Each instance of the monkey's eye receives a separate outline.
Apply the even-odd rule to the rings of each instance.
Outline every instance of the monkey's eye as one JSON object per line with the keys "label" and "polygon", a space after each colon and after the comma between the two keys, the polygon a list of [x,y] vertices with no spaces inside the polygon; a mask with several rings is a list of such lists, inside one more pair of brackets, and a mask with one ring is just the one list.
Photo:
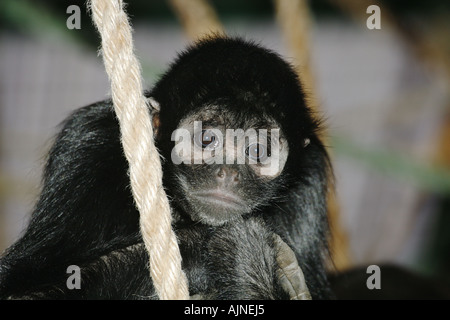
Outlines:
{"label": "monkey's eye", "polygon": [[194,137],[194,140],[196,144],[204,149],[213,149],[217,148],[220,144],[220,138],[216,136],[212,130],[202,130],[201,133],[197,134],[198,135]]}
{"label": "monkey's eye", "polygon": [[259,143],[253,143],[248,146],[245,151],[247,158],[260,162],[264,160],[268,157],[270,156],[270,151],[267,146]]}

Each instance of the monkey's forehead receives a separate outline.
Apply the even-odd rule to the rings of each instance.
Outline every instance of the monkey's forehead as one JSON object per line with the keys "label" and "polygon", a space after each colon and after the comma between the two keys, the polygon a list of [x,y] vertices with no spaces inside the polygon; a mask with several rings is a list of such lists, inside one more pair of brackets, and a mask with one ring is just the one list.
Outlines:
{"label": "monkey's forehead", "polygon": [[227,129],[251,129],[249,128],[258,129],[281,129],[276,120],[270,115],[266,113],[246,112],[237,112],[221,105],[206,105],[189,113],[180,120],[180,125],[184,126],[193,125],[194,121],[201,121],[204,126],[211,127],[219,127]]}
{"label": "monkey's forehead", "polygon": [[252,102],[265,101],[277,106],[278,112],[283,113],[288,112],[289,101],[293,104],[300,102],[304,97],[296,74],[289,64],[274,52],[253,43],[237,38],[229,38],[225,37],[204,40],[189,48],[178,57],[163,76],[155,85],[152,91],[152,95],[161,104],[162,108],[169,108],[175,111],[193,107],[189,104],[208,103],[213,103],[218,100],[226,99],[241,102]]}
{"label": "monkey's forehead", "polygon": [[[176,128],[180,122],[189,117],[196,116],[206,118],[231,128],[243,128],[247,127],[258,128],[273,127],[274,122],[278,124],[285,135],[294,139],[303,135],[308,136],[314,133],[317,125],[309,111],[300,82],[293,68],[279,55],[256,44],[239,39],[223,38],[213,38],[189,48],[178,57],[149,93],[161,106],[160,115],[162,131],[170,132]],[[223,112],[204,112],[204,105],[223,107]],[[199,118],[200,121],[208,119]],[[195,113],[200,110],[200,114]]]}

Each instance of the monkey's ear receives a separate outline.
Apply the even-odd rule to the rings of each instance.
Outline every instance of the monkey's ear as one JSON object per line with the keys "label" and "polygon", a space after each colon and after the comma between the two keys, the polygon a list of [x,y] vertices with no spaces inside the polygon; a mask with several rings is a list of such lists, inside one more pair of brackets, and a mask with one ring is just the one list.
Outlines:
{"label": "monkey's ear", "polygon": [[303,147],[306,148],[310,143],[310,139],[309,138],[305,138],[303,143]]}
{"label": "monkey's ear", "polygon": [[152,113],[161,111],[160,110],[160,106],[158,102],[152,97],[147,97],[147,104],[149,105],[151,112]]}
{"label": "monkey's ear", "polygon": [[155,137],[158,138],[158,134],[160,125],[160,119],[159,115],[160,107],[159,103],[153,98],[152,97],[148,97],[147,99],[147,103],[150,109],[151,116],[152,118],[152,123],[154,134]]}

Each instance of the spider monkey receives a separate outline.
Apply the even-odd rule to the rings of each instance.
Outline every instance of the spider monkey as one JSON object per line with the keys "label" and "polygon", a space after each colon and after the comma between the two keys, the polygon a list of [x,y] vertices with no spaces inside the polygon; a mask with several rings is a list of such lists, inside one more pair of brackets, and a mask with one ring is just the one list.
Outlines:
{"label": "spider monkey", "polygon": [[[277,54],[255,43],[238,38],[217,37],[203,40],[189,47],[177,57],[151,91],[146,92],[155,132],[155,143],[161,154],[163,173],[163,185],[169,198],[173,214],[173,227],[178,240],[191,295],[209,299],[289,299],[277,272],[280,247],[274,239],[275,234],[293,251],[303,272],[313,300],[332,297],[325,273],[328,231],[326,197],[331,168],[325,148],[318,136],[320,121],[313,116],[305,101],[305,95],[298,78],[292,67]],[[27,228],[21,238],[5,251],[0,261],[0,299],[157,299],[147,265],[148,258],[139,230],[139,217],[129,188],[128,167],[121,147],[119,126],[110,99],[78,109],[65,120],[49,153],[44,173],[42,190]],[[67,289],[68,265],[78,265],[81,270],[81,290]]]}

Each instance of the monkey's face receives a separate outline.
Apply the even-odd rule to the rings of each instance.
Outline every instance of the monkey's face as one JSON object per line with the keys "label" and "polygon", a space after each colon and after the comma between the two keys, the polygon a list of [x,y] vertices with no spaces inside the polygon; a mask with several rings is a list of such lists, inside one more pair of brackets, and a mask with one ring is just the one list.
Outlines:
{"label": "monkey's face", "polygon": [[277,124],[269,117],[265,115],[256,115],[244,118],[238,114],[234,114],[223,108],[215,106],[203,107],[200,112],[190,114],[181,121],[177,129],[172,134],[171,138],[173,146],[169,160],[172,184],[173,199],[192,220],[212,225],[219,225],[243,215],[254,211],[266,205],[279,196],[282,186],[282,173],[288,154],[288,144]]}

